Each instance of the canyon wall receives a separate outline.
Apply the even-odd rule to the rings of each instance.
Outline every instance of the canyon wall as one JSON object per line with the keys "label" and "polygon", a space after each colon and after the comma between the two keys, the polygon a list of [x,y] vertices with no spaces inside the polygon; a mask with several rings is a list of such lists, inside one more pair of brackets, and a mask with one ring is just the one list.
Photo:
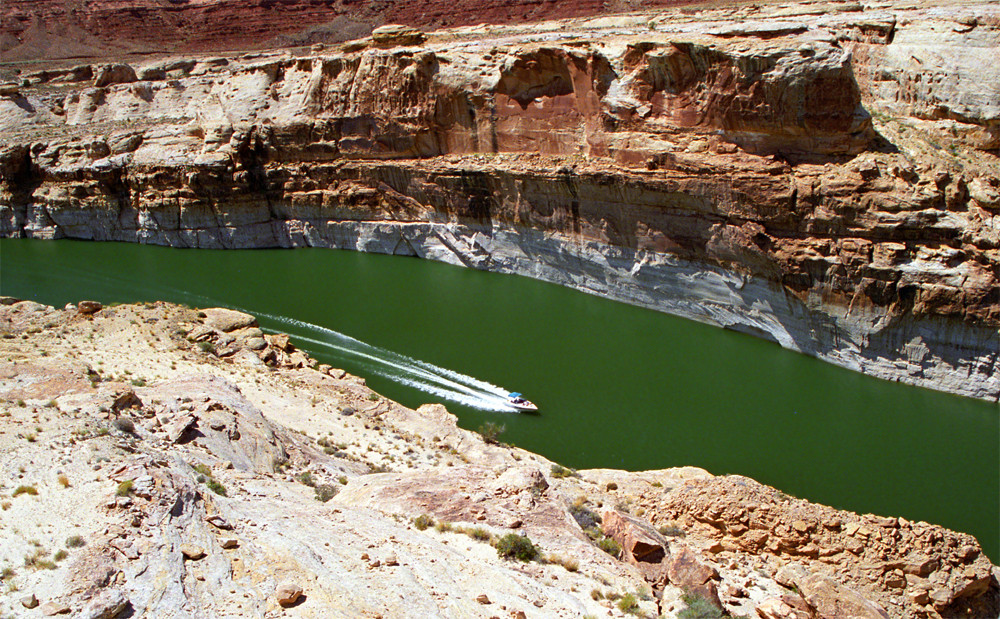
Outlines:
{"label": "canyon wall", "polygon": [[26,72],[0,90],[0,132],[9,139],[0,152],[0,235],[45,238],[68,237],[153,243],[184,247],[336,247],[425,257],[490,270],[527,275],[748,333],[865,373],[995,401],[1000,397],[1000,100],[1000,71],[985,60],[1000,44],[1000,11],[994,5],[906,7],[832,3],[637,14],[516,26],[463,28],[432,33],[418,46],[357,41],[332,50],[156,60],[143,65],[107,64]]}

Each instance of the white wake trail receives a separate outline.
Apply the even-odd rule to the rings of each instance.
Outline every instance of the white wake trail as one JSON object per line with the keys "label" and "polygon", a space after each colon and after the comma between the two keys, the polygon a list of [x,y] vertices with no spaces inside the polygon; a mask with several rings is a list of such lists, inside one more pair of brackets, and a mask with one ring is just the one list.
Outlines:
{"label": "white wake trail", "polygon": [[318,339],[298,333],[292,333],[303,341],[361,359],[366,368],[384,377],[399,383],[469,407],[496,412],[515,412],[513,408],[507,405],[507,391],[500,387],[479,379],[365,343],[352,337],[322,326],[287,317],[258,312],[257,315],[330,339]]}

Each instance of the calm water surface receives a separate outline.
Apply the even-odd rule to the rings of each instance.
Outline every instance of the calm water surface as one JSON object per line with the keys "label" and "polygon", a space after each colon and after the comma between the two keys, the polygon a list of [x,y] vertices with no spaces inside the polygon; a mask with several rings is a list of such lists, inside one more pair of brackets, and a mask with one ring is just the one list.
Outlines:
{"label": "calm water surface", "polygon": [[[410,407],[443,401],[465,427],[475,429],[488,420],[507,427],[503,439],[574,468],[604,467],[637,470],[694,464],[712,472],[744,474],[796,496],[846,509],[924,520],[974,534],[994,561],[1000,560],[1000,409],[993,404],[873,379],[820,362],[757,339],[521,277],[492,274],[416,259],[317,249],[236,251],[184,250],[126,244],[0,240],[0,293],[59,306],[88,297],[107,303],[164,299],[198,306],[225,305],[257,314],[264,329],[288,332],[298,344],[322,361],[367,377],[371,388]],[[541,406],[540,416],[505,412],[498,394],[518,390]]]}

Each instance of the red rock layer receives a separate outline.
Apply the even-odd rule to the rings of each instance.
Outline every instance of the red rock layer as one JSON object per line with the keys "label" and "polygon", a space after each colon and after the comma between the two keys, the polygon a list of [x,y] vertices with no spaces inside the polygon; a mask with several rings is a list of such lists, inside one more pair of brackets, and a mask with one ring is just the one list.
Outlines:
{"label": "red rock layer", "polygon": [[[492,0],[481,2],[470,0],[410,0],[394,2],[376,2],[372,0],[106,0],[8,0],[0,6],[0,50],[5,60],[80,56],[79,38],[94,38],[88,43],[95,54],[103,48],[136,51],[162,51],[181,52],[259,48],[276,44],[276,37],[294,35],[313,28],[323,28],[322,39],[329,41],[354,39],[362,31],[383,23],[398,23],[428,27],[443,27],[489,23],[510,23],[594,15],[613,8],[604,0]],[[666,6],[684,4],[688,0],[648,0],[644,6]],[[54,39],[67,39],[57,44],[50,43]]]}

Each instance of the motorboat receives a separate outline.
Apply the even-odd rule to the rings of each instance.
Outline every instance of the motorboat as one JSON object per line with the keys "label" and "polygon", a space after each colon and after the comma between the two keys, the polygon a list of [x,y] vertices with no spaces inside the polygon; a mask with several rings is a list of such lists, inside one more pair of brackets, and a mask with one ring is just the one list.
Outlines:
{"label": "motorboat", "polygon": [[519,393],[515,392],[508,394],[507,405],[522,411],[536,411],[538,410],[537,406],[530,401],[526,399]]}

